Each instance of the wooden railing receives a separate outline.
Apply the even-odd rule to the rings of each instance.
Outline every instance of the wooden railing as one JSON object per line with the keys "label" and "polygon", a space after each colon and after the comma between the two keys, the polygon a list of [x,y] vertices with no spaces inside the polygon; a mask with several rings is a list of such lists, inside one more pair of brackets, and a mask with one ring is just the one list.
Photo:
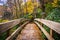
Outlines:
{"label": "wooden railing", "polygon": [[23,29],[25,25],[29,23],[29,21],[26,22],[15,30],[15,32],[14,32],[7,38],[5,39],[8,40],[12,40],[15,36],[19,34],[19,32]]}
{"label": "wooden railing", "polygon": [[54,22],[49,20],[41,19],[34,19],[42,23],[47,26],[51,29],[55,31],[59,34],[60,34],[60,23]]}
{"label": "wooden railing", "polygon": [[22,22],[28,20],[26,19],[20,18],[22,19],[17,19],[6,22],[2,23],[0,23],[0,35],[8,30],[12,28],[18,24]]}
{"label": "wooden railing", "polygon": [[[35,19],[35,22],[41,30],[45,35],[46,36],[48,40],[54,40],[53,36],[52,38],[53,34],[52,36],[52,30],[53,30],[59,34],[60,34],[60,23],[54,22],[49,20],[41,19]],[[45,25],[50,28],[50,33],[49,33],[44,29],[42,25],[39,24],[39,22]]]}
{"label": "wooden railing", "polygon": [[38,22],[35,22],[41,30],[45,35],[46,36],[48,40],[53,40],[55,39],[51,36],[50,35]]}
{"label": "wooden railing", "polygon": [[[49,20],[45,20],[45,19],[34,19],[35,24],[37,24],[39,28],[41,29],[41,31],[44,33],[48,40],[54,40],[54,38],[52,37],[52,30],[53,30],[59,34],[60,34],[60,23],[54,22]],[[12,28],[16,25],[21,23],[21,22],[26,21],[26,22],[16,29],[9,37],[6,38],[6,40],[12,40],[17,35],[18,35],[20,31],[23,29],[23,27],[28,23],[30,22],[27,19],[24,19],[22,18],[22,19],[16,19],[16,20],[9,21],[4,23],[0,23],[0,36],[3,33]],[[47,32],[40,23],[44,24],[44,25],[48,26],[50,28],[50,33]],[[39,22],[41,22],[39,23]]]}

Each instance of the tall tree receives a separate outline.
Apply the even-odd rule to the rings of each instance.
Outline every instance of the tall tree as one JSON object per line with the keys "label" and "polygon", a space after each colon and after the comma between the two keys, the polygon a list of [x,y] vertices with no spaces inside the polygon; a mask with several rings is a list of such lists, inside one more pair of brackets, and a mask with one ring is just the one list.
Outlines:
{"label": "tall tree", "polygon": [[16,8],[16,18],[18,18],[17,11],[17,9],[16,0],[14,0],[14,4]]}

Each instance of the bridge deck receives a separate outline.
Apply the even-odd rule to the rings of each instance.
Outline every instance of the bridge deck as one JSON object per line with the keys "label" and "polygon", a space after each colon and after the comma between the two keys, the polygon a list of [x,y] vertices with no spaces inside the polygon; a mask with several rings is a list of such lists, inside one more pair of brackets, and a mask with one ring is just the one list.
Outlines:
{"label": "bridge deck", "polygon": [[42,37],[41,32],[37,26],[37,25],[33,23],[30,23],[25,26],[25,27],[18,36],[16,40],[43,40]]}

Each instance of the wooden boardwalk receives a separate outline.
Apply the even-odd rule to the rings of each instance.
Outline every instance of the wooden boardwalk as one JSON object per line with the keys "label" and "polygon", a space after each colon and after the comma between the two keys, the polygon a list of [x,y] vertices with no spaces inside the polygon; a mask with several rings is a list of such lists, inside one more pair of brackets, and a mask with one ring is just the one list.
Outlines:
{"label": "wooden boardwalk", "polygon": [[[6,40],[12,40],[17,36],[16,40],[44,40],[42,39],[42,35],[41,31],[42,31],[48,40],[54,40],[52,33],[53,34],[52,32],[54,31],[58,33],[59,35],[60,33],[60,23],[48,20],[42,19],[34,19],[34,23],[31,23],[29,20],[25,19],[15,19],[17,20],[7,21],[9,22],[0,23],[0,35],[5,32],[7,31],[8,34],[10,32],[8,31],[16,25],[22,23],[20,22],[25,22],[17,28],[13,33],[6,38]],[[40,23],[44,24],[45,25],[50,28],[50,33],[49,33],[42,27]],[[38,25],[38,26],[37,27],[37,25]],[[38,29],[38,27],[39,27],[39,28]],[[39,31],[39,29],[40,29],[40,30]],[[20,33],[19,34],[19,32],[20,32]]]}
{"label": "wooden boardwalk", "polygon": [[41,32],[37,26],[37,25],[33,23],[30,23],[25,26],[25,27],[18,36],[16,40],[43,40],[42,37]]}

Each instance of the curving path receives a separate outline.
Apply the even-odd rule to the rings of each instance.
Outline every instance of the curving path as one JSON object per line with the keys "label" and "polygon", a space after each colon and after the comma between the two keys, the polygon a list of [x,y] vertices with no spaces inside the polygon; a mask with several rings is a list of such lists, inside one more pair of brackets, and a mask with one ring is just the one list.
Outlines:
{"label": "curving path", "polygon": [[23,30],[21,32],[16,39],[17,40],[43,40],[42,37],[41,32],[37,26],[37,25],[33,23],[28,23],[30,24],[27,24]]}

